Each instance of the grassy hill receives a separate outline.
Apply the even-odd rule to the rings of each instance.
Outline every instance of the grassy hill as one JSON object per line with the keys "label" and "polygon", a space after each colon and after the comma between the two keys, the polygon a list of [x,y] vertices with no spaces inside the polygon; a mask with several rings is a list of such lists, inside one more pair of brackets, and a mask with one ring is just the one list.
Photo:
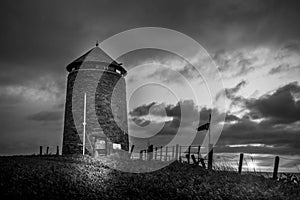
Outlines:
{"label": "grassy hill", "polygon": [[[149,173],[140,173],[138,174],[122,172],[109,168],[111,161],[107,159],[100,161],[87,157],[83,157],[25,156],[14,156],[10,157],[0,157],[0,189],[1,199],[110,199],[108,200],[117,199],[233,199],[300,199],[300,185],[281,182],[250,174],[242,175],[232,172],[209,171],[196,166],[175,162],[167,167],[157,171]],[[141,162],[140,166],[146,161],[130,161],[133,162]]]}

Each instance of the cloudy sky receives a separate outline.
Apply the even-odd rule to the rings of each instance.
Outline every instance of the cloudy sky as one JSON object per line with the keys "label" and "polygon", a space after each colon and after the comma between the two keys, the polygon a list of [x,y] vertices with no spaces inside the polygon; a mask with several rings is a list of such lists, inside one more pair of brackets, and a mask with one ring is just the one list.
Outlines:
{"label": "cloudy sky", "polygon": [[[281,1],[277,0],[255,1],[230,0],[220,1],[213,0],[195,1],[112,1],[106,0],[98,1],[33,1],[2,1],[0,9],[0,25],[1,29],[0,46],[0,123],[1,127],[0,140],[0,155],[37,153],[40,145],[54,147],[62,144],[62,131],[66,76],[65,66],[94,46],[96,41],[100,42],[113,35],[129,29],[143,27],[163,27],[182,32],[199,42],[207,51],[217,66],[222,76],[226,97],[226,121],[220,138],[216,147],[216,151],[227,154],[244,152],[256,159],[252,167],[259,166],[263,169],[272,166],[274,155],[281,155],[281,168],[298,172],[300,168],[300,32],[300,5],[298,1]],[[142,80],[161,81],[168,88],[172,88],[178,98],[174,98],[168,90],[154,85],[136,91],[136,98],[132,102],[128,99],[129,124],[147,125],[150,120],[154,125],[164,123],[161,135],[171,135],[178,130],[178,106],[184,107],[196,115],[201,114],[201,121],[206,122],[210,112],[215,109],[212,103],[217,97],[209,97],[203,79],[195,75],[185,61],[172,53],[149,50],[131,52],[119,59],[129,69],[139,66],[141,67],[126,77],[129,91]],[[197,103],[184,82],[164,67],[168,66],[182,74],[191,84],[193,88],[199,88],[196,97],[201,100]],[[193,65],[205,65],[205,61],[195,55],[191,55],[194,59]],[[187,121],[183,126],[187,132],[190,125]]]}

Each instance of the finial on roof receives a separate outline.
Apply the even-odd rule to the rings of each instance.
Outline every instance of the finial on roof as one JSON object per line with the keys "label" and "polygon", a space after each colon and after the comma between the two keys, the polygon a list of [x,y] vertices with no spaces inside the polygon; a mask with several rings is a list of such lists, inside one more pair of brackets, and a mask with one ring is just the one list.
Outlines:
{"label": "finial on roof", "polygon": [[96,46],[97,48],[99,45],[98,41],[97,39]]}

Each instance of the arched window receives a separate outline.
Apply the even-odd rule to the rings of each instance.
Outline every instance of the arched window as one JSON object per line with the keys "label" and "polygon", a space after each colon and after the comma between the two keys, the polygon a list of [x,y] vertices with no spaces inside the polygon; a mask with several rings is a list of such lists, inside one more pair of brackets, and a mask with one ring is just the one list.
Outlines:
{"label": "arched window", "polygon": [[121,74],[121,71],[117,69],[116,68],[116,73]]}

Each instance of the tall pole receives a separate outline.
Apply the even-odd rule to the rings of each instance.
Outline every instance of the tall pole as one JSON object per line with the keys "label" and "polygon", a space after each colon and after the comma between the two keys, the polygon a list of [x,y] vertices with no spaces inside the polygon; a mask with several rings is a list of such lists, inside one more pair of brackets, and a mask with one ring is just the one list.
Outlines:
{"label": "tall pole", "polygon": [[240,155],[240,159],[239,163],[238,172],[240,175],[242,173],[243,159],[244,155],[242,152]]}
{"label": "tall pole", "polygon": [[[211,113],[209,116],[209,120],[208,133],[208,138],[209,136],[208,141],[209,145],[208,145],[210,149],[210,147],[211,143],[211,136],[210,132],[211,120]],[[209,152],[210,150],[209,148]]]}
{"label": "tall pole", "polygon": [[86,131],[86,93],[84,93],[84,112],[83,127],[83,155],[85,155],[85,145]]}
{"label": "tall pole", "polygon": [[273,174],[273,179],[277,179],[278,172],[279,160],[279,156],[276,156],[275,159],[274,169]]}
{"label": "tall pole", "polygon": [[210,169],[212,169],[213,151],[213,145],[211,143],[211,136],[210,132],[211,120],[211,113],[209,116],[209,121],[208,132],[209,140],[208,144],[209,142],[208,148],[209,152],[208,150],[208,169],[212,170]]}

